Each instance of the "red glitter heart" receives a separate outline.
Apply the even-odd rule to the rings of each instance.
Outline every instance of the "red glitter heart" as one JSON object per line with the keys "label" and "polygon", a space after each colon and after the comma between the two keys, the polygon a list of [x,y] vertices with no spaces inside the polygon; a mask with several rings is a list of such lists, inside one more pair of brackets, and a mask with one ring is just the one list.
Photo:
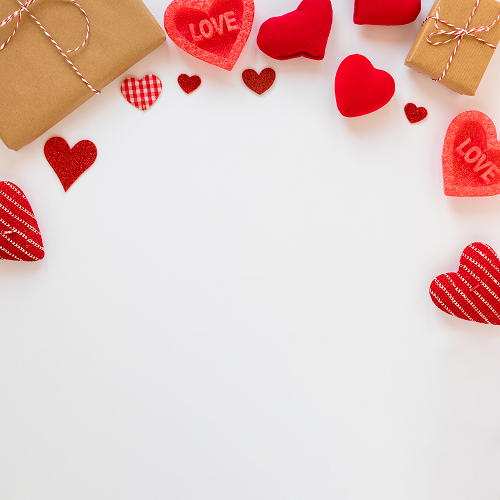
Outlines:
{"label": "red glitter heart", "polygon": [[474,243],[465,248],[461,257],[458,273],[446,273],[435,278],[430,287],[431,298],[436,306],[447,314],[469,321],[486,324],[500,325],[500,261],[494,250],[484,243]]}
{"label": "red glitter heart", "polygon": [[145,111],[155,103],[162,91],[162,81],[155,75],[150,74],[139,80],[135,78],[129,78],[123,81],[121,88],[122,95],[126,98],[129,103],[141,110]]}
{"label": "red glitter heart", "polygon": [[488,116],[478,111],[468,111],[457,116],[449,126],[445,139],[443,153],[443,165],[444,187],[446,196],[468,197],[491,196],[500,194],[500,144],[498,140],[495,125]]}
{"label": "red glitter heart", "polygon": [[87,140],[80,141],[71,149],[66,140],[60,137],[55,137],[48,140],[45,145],[44,152],[47,160],[57,175],[62,184],[66,192],[71,186],[95,161],[97,157],[97,148],[91,141]]}
{"label": "red glitter heart", "polygon": [[406,116],[410,123],[414,124],[423,120],[427,117],[428,113],[425,107],[418,107],[412,103],[407,103],[404,109]]}
{"label": "red glitter heart", "polygon": [[41,235],[35,216],[28,200],[20,188],[12,183],[4,181],[0,183],[0,260],[31,261],[38,261],[44,258],[45,253]]}
{"label": "red glitter heart", "polygon": [[183,50],[201,60],[228,70],[232,70],[246,43],[252,27],[254,16],[254,5],[253,0],[174,0],[166,9],[164,19],[164,26],[169,37]]}
{"label": "red glitter heart", "polygon": [[244,82],[247,86],[249,88],[257,94],[261,95],[271,88],[275,81],[276,73],[274,69],[270,68],[265,68],[259,75],[254,69],[248,69],[243,72],[242,77]]}
{"label": "red glitter heart", "polygon": [[194,91],[201,85],[202,81],[200,77],[196,75],[190,77],[186,74],[181,74],[178,78],[178,83],[182,89],[186,94],[190,94]]}

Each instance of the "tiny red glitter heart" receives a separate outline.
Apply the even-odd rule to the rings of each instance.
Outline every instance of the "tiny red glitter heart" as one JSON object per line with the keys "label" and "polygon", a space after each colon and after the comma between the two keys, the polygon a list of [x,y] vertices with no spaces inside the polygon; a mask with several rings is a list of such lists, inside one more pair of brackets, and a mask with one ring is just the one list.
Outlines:
{"label": "tiny red glitter heart", "polygon": [[201,85],[202,81],[200,77],[196,75],[190,77],[186,74],[181,74],[178,78],[178,84],[186,94],[190,94],[194,91]]}
{"label": "tiny red glitter heart", "polygon": [[276,73],[274,69],[270,68],[265,68],[259,75],[254,69],[248,69],[243,72],[242,78],[247,87],[256,93],[261,95],[271,88],[275,81],[276,77]]}
{"label": "tiny red glitter heart", "polygon": [[123,81],[121,88],[122,95],[124,96],[129,103],[141,110],[145,111],[155,103],[162,91],[162,82],[156,75],[150,74],[139,80],[135,78],[129,78]]}
{"label": "tiny red glitter heart", "polygon": [[57,175],[66,192],[72,185],[95,161],[97,157],[97,148],[91,141],[87,140],[80,141],[71,149],[66,140],[60,137],[55,137],[48,140],[45,145],[44,152],[47,160]]}
{"label": "tiny red glitter heart", "polygon": [[406,116],[410,123],[414,124],[423,120],[428,116],[428,110],[424,107],[418,107],[412,103],[407,103],[404,109]]}

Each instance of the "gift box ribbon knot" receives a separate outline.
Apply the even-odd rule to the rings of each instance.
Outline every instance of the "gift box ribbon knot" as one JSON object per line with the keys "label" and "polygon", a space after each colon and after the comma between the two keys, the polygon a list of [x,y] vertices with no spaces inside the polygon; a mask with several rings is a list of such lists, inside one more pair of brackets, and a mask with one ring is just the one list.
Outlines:
{"label": "gift box ribbon knot", "polygon": [[89,38],[90,28],[90,23],[87,15],[83,8],[74,0],[68,0],[78,7],[85,17],[87,28],[86,36],[82,44],[78,47],[65,52],[57,43],[38,20],[27,8],[38,0],[27,0],[24,4],[19,0],[17,0],[21,7],[21,8],[9,16],[0,23],[0,28],[6,25],[17,18],[17,24],[12,34],[8,38],[0,47],[0,51],[3,50],[16,34],[19,28],[23,12],[26,12],[43,31],[59,51],[66,61],[74,70],[80,78],[87,86],[90,90],[96,94],[100,94],[100,91],[96,90],[92,86],[83,76],[67,56],[66,53],[76,52],[85,46]]}
{"label": "gift box ribbon knot", "polygon": [[[475,35],[476,33],[489,31],[500,19],[500,13],[494,21],[489,25],[468,29],[479,5],[481,0],[477,0],[476,4],[473,9],[466,25],[465,28],[460,28],[440,18],[439,15],[440,7],[436,9],[436,12],[434,16],[429,16],[425,19],[424,24],[427,20],[432,19],[435,21],[436,31],[431,33],[427,37],[427,42],[432,45],[436,46],[446,44],[458,40],[458,41],[442,74],[438,79],[433,80],[439,82],[445,77],[452,62],[462,41],[465,36],[470,36],[492,48],[497,49],[495,45],[489,43],[485,40]],[[450,36],[450,38],[444,41],[436,42],[431,41],[431,37],[441,35]],[[439,29],[438,21],[454,29],[450,31]]]}

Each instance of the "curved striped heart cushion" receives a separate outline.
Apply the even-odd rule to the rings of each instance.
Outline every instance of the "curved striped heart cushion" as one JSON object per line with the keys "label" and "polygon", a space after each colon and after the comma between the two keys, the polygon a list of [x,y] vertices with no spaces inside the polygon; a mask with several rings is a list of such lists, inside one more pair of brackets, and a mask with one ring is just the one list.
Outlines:
{"label": "curved striped heart cushion", "polygon": [[435,305],[448,314],[466,320],[480,323],[500,325],[500,261],[494,250],[489,246],[483,243],[473,243],[466,247],[461,256],[458,273],[446,273],[435,278],[430,287],[430,294]]}
{"label": "curved striped heart cushion", "polygon": [[0,183],[0,260],[33,261],[37,261],[43,259],[45,254],[41,234],[35,216],[29,203],[26,197],[20,188],[12,183],[4,181]]}

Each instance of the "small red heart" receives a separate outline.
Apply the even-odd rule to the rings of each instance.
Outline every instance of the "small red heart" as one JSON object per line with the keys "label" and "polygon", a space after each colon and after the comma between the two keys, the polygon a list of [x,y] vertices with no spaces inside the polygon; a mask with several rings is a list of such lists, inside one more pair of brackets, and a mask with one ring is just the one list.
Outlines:
{"label": "small red heart", "polygon": [[369,60],[365,57],[359,54],[355,54],[347,57],[340,65],[337,71],[335,82],[335,90],[337,106],[342,115],[348,117],[355,117],[371,113],[385,106],[392,98],[395,92],[395,84],[394,80],[390,74],[382,70],[375,69]]}
{"label": "small red heart", "polygon": [[0,183],[0,260],[30,261],[28,262],[37,261],[43,259],[45,254],[42,238],[35,216],[28,200],[20,188],[12,183],[4,181]]}
{"label": "small red heart", "polygon": [[444,189],[447,196],[467,197],[490,196],[500,194],[500,144],[498,140],[495,125],[488,116],[478,111],[468,111],[457,116],[449,126],[445,139],[443,153],[443,165]]}
{"label": "small red heart", "polygon": [[474,243],[465,248],[461,257],[458,273],[446,273],[435,278],[430,287],[431,298],[437,307],[448,314],[466,320],[481,323],[500,325],[500,261],[494,250],[486,244],[480,243]]}
{"label": "small red heart", "polygon": [[394,25],[402,25],[414,22],[421,10],[421,0],[355,0],[354,15],[354,23],[360,25],[383,25],[387,26]]}
{"label": "small red heart", "polygon": [[247,86],[249,88],[259,95],[261,95],[271,88],[275,81],[276,73],[274,69],[270,68],[265,68],[259,75],[254,69],[248,69],[243,72],[242,77],[244,82]]}
{"label": "small red heart", "polygon": [[48,140],[45,145],[44,152],[47,160],[57,175],[62,184],[66,192],[71,186],[95,161],[97,157],[97,148],[90,140],[83,140],[79,142],[71,149],[65,139],[59,137],[55,137]]}
{"label": "small red heart", "polygon": [[135,78],[129,78],[123,81],[121,88],[122,95],[124,96],[129,103],[141,110],[145,111],[155,103],[162,91],[162,82],[157,76],[150,74],[139,80]]}
{"label": "small red heart", "polygon": [[254,16],[254,0],[173,0],[165,11],[164,24],[167,34],[179,47],[196,58],[228,70],[232,70],[246,43],[252,27]]}
{"label": "small red heart", "polygon": [[423,120],[427,117],[428,113],[425,107],[418,107],[412,103],[407,103],[404,109],[406,116],[410,123],[414,124]]}
{"label": "small red heart", "polygon": [[274,59],[285,60],[302,56],[308,58],[316,60],[323,60],[333,21],[333,13],[331,0],[303,0],[295,11],[286,14],[279,17],[270,18],[261,25],[257,38],[257,43],[261,51]]}
{"label": "small red heart", "polygon": [[201,85],[202,81],[200,77],[196,75],[190,77],[186,74],[181,74],[178,78],[178,83],[182,89],[186,94],[190,94],[194,91]]}

